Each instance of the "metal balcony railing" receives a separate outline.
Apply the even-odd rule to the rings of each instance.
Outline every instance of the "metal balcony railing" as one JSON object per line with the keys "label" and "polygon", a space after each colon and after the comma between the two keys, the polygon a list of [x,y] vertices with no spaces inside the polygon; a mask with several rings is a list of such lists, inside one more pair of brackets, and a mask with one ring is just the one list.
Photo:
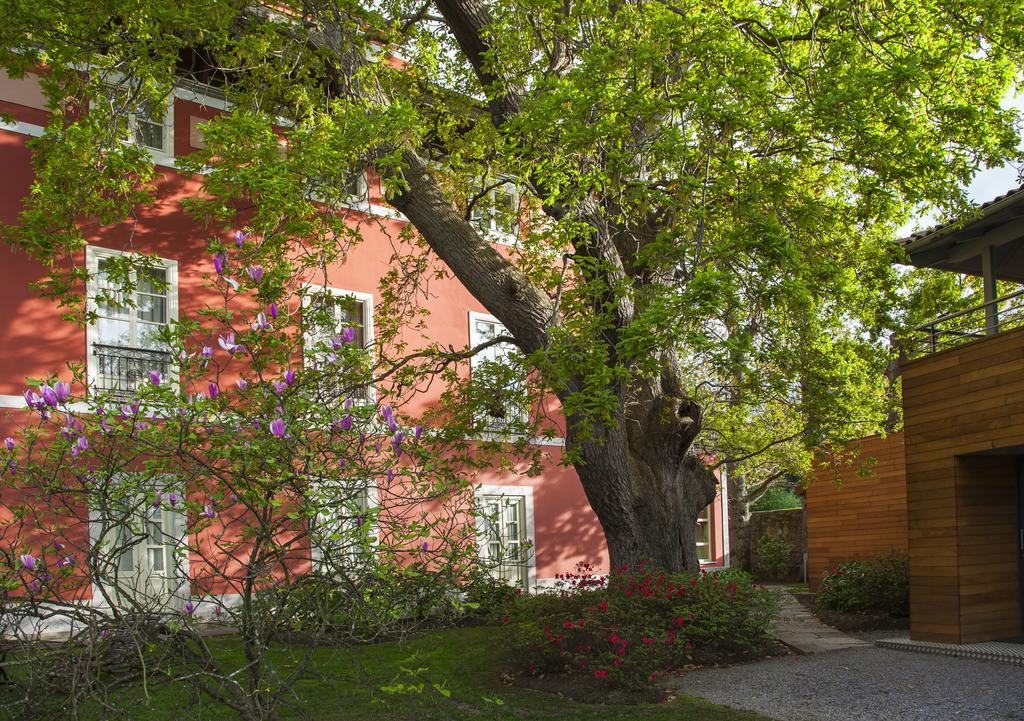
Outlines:
{"label": "metal balcony railing", "polygon": [[168,351],[108,345],[93,344],[92,351],[96,359],[96,377],[89,380],[91,387],[95,392],[108,393],[119,399],[131,399],[139,384],[148,381],[149,371],[157,371],[166,379],[171,371],[171,355]]}
{"label": "metal balcony railing", "polygon": [[961,311],[940,317],[914,328],[911,337],[907,343],[907,357],[911,359],[927,355],[1007,330],[1024,327],[1024,289]]}

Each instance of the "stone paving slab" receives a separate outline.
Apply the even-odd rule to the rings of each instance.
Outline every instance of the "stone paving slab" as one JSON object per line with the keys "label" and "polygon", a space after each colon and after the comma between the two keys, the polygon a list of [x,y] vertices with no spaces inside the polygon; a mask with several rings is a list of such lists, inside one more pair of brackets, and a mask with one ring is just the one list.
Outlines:
{"label": "stone paving slab", "polygon": [[808,654],[867,647],[869,643],[843,633],[823,623],[798,601],[793,595],[783,588],[778,588],[783,603],[774,627],[776,638],[786,645],[803,654]]}

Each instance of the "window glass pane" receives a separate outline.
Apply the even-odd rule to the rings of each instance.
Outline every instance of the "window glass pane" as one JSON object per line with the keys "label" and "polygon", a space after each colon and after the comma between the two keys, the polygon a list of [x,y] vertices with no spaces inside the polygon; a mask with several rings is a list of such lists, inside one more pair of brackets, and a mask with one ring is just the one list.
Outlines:
{"label": "window glass pane", "polygon": [[158,150],[164,150],[164,130],[162,113],[153,108],[143,108],[134,115],[135,133],[135,140],[139,145]]}
{"label": "window glass pane", "polygon": [[167,272],[165,268],[146,268],[139,271],[136,291],[141,294],[164,295],[167,281]]}
{"label": "window glass pane", "polygon": [[97,322],[97,339],[100,344],[106,345],[129,346],[131,326],[129,320],[120,320],[101,317]]}
{"label": "window glass pane", "polygon": [[509,234],[516,234],[518,230],[518,214],[516,191],[507,186],[495,190],[494,195],[494,212],[496,229]]}

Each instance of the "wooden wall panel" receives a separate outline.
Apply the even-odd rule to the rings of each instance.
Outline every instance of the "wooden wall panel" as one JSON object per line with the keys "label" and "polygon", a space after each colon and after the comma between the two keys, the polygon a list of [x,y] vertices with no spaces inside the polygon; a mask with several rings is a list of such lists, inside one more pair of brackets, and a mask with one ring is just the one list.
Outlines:
{"label": "wooden wall panel", "polygon": [[[849,448],[854,454],[853,462],[835,465],[825,458],[819,459],[813,469],[813,477],[804,492],[807,518],[808,583],[816,590],[824,574],[831,566],[850,560],[861,559],[895,550],[907,551],[907,501],[903,433],[894,433],[885,437],[873,436],[855,441]],[[861,472],[869,467],[868,476]]]}
{"label": "wooden wall panel", "polygon": [[903,373],[904,441],[906,451],[908,535],[911,564],[911,636],[920,640],[971,642],[1013,636],[1020,632],[1020,607],[1016,550],[1016,453],[1024,449],[1024,329],[1003,333],[907,363]]}

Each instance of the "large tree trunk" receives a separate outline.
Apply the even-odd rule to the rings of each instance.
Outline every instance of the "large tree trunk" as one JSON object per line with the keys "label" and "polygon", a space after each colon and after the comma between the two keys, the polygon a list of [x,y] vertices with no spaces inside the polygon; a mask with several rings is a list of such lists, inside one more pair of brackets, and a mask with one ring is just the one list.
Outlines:
{"label": "large tree trunk", "polygon": [[750,571],[752,564],[752,543],[750,532],[751,503],[742,474],[727,472],[727,484],[729,532],[730,564],[735,567]]}
{"label": "large tree trunk", "polygon": [[717,480],[701,458],[692,452],[692,444],[700,429],[700,409],[688,399],[648,392],[644,398],[630,404],[620,423],[600,428],[584,427],[568,418],[566,439],[567,451],[581,459],[574,464],[591,506],[602,524],[613,568],[631,566],[647,560],[669,571],[698,571],[699,563],[696,548],[696,516],[714,499]]}

